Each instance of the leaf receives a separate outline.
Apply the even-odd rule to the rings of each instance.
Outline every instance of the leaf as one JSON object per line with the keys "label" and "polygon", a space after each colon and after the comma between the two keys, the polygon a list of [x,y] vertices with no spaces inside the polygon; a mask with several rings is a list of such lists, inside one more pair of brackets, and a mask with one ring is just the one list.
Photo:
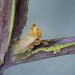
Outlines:
{"label": "leaf", "polygon": [[10,43],[12,31],[14,24],[15,10],[15,4],[16,4],[15,0],[0,0],[0,62],[3,62],[4,60],[5,55],[8,49]]}
{"label": "leaf", "polygon": [[30,0],[17,0],[16,7],[15,21],[13,30],[12,35],[11,43],[12,42],[17,41],[19,39],[23,29],[26,24],[27,17],[28,9],[28,1]]}
{"label": "leaf", "polygon": [[2,63],[4,60],[4,58],[10,44],[10,40],[11,42],[11,44],[17,40],[20,36],[22,32],[22,30],[26,23],[27,18],[28,6],[28,0],[5,0],[7,1],[1,0],[0,4],[1,2],[1,9],[0,14],[4,16],[0,16],[0,20],[1,18],[0,23],[0,37],[1,35],[0,40],[0,56]]}
{"label": "leaf", "polygon": [[[37,60],[41,60],[41,59],[47,59],[47,58],[51,58],[51,57],[57,57],[57,56],[61,56],[61,55],[67,55],[67,54],[75,54],[75,45],[73,45],[61,49],[59,53],[54,54],[53,52],[45,52],[45,51],[42,51],[41,50],[37,52],[35,52],[33,55],[32,53],[27,53],[27,54],[24,54],[24,53],[20,55],[14,56],[14,58],[13,58],[14,60],[12,61],[12,63],[6,63],[6,64],[4,64],[0,67],[1,68],[0,73],[6,69],[12,66],[17,65],[17,64],[28,63],[28,62],[37,61]],[[65,38],[60,38],[60,39],[45,40],[45,41],[43,40],[43,42],[40,43],[40,45],[34,47],[33,52],[37,49],[42,47],[51,47],[51,46],[54,46],[56,44],[56,42],[62,41],[61,40],[64,40]],[[66,39],[69,39],[69,38],[66,38]],[[48,44],[45,43],[47,42]],[[71,40],[71,39],[70,39]],[[22,59],[21,59],[22,58]]]}
{"label": "leaf", "polygon": [[16,11],[15,16],[14,25],[12,33],[10,45],[8,51],[8,52],[5,57],[5,62],[10,63],[8,62],[12,63],[12,60],[11,60],[13,56],[12,53],[13,55],[13,53],[10,48],[10,46],[12,46],[15,42],[19,40],[21,34],[23,29],[26,24],[27,17],[28,9],[28,1],[30,0],[17,0],[16,5]]}
{"label": "leaf", "polygon": [[[15,64],[21,63],[24,63],[33,61],[47,58],[59,56],[64,55],[71,54],[75,54],[75,47],[75,42],[73,42],[74,44],[72,44],[68,46],[61,48],[59,52],[55,53],[53,52],[55,51],[49,51],[41,50],[41,47],[43,48],[47,47],[48,48],[53,47],[51,46],[55,47],[56,43],[57,42],[61,41],[63,39],[59,39],[58,41],[58,38],[56,42],[55,38],[54,40],[44,40],[46,41],[42,40],[45,42],[42,42],[39,46],[35,46],[32,51],[32,52],[24,54],[14,56],[13,60],[14,58],[14,61]],[[70,38],[66,38],[67,40]],[[36,50],[40,49],[39,51]],[[65,39],[64,37],[63,41]],[[60,44],[56,44],[58,45],[60,45]],[[71,38],[70,40],[72,40]],[[46,43],[47,41],[47,45]],[[66,44],[65,42],[64,44]],[[69,44],[68,42],[67,44]],[[71,42],[70,41],[70,43],[71,43]],[[62,44],[63,44],[63,43],[62,42]]]}

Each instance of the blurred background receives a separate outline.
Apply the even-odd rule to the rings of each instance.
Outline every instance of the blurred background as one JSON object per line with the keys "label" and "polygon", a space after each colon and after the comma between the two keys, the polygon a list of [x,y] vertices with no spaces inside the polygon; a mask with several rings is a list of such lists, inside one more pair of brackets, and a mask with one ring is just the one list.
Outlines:
{"label": "blurred background", "polygon": [[[22,34],[21,37],[24,37],[27,33],[29,30],[31,24],[34,23],[40,28],[43,33],[42,39],[48,39],[59,38],[64,37],[75,36],[75,30],[74,32],[75,26],[75,0],[29,0],[29,7],[27,24],[25,25],[27,25],[24,29]],[[63,56],[52,58],[47,59],[33,62],[24,64],[22,64],[12,67],[8,69],[4,72],[4,75],[51,75],[49,74],[54,75],[75,75],[75,55],[67,55]]]}
{"label": "blurred background", "polygon": [[74,30],[75,28],[75,0],[29,0],[29,9],[28,13],[29,11],[28,15],[27,26],[24,28],[22,36],[26,36],[25,35],[29,30],[31,23],[35,23],[38,27],[39,26],[43,33],[43,39],[48,39],[57,38],[69,36],[74,36],[75,34]]}

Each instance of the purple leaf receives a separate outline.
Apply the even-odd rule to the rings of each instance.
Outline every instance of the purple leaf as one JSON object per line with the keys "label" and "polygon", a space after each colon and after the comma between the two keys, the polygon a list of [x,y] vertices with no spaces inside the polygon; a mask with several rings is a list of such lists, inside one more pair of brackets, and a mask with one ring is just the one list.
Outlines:
{"label": "purple leaf", "polygon": [[14,11],[15,5],[15,1],[13,0],[14,1],[10,0],[0,0],[0,59],[2,63],[4,60],[5,54],[7,51],[8,47],[10,43],[11,33],[12,33],[13,25],[14,21],[13,23],[14,17],[14,15],[15,11],[14,13],[15,9]]}
{"label": "purple leaf", "polygon": [[15,21],[15,23],[12,34],[12,38],[11,41],[13,42],[19,39],[20,36],[24,27],[26,24],[27,17],[28,9],[28,0],[17,0],[16,7]]}
{"label": "purple leaf", "polygon": [[75,42],[75,37],[69,37],[64,39],[63,39],[57,42],[55,43],[57,44],[59,44],[64,43],[62,44],[66,43]]}

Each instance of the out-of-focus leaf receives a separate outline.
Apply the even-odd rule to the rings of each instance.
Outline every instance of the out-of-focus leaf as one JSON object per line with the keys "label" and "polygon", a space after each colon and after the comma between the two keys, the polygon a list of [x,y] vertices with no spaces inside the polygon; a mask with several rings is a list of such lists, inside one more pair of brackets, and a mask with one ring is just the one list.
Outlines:
{"label": "out-of-focus leaf", "polygon": [[[29,0],[16,0],[16,11],[15,16],[14,27],[12,33],[10,45],[11,46],[19,39],[23,29],[26,24],[27,17],[28,9],[28,4]],[[10,62],[11,63],[13,61],[11,60],[12,58],[13,51],[12,53],[10,48],[9,46],[8,52],[5,58],[5,62],[9,63]]]}
{"label": "out-of-focus leaf", "polygon": [[5,55],[8,49],[10,43],[12,31],[14,23],[15,10],[16,0],[0,0],[0,62],[3,62],[4,60]]}
{"label": "out-of-focus leaf", "polygon": [[75,42],[75,36],[71,37],[68,37],[61,40],[57,42],[55,43],[58,44],[64,43],[62,44],[66,43]]}
{"label": "out-of-focus leaf", "polygon": [[14,28],[13,29],[11,42],[13,42],[19,39],[20,36],[24,27],[26,24],[27,17],[28,9],[28,4],[29,0],[17,0],[16,7],[15,21]]}
{"label": "out-of-focus leaf", "polygon": [[[11,45],[13,41],[14,42],[20,37],[22,30],[26,23],[27,18],[28,6],[28,0],[5,0],[7,1],[1,0],[0,5],[1,6],[0,9],[1,9],[0,12],[0,37],[1,35],[0,40],[0,56],[2,63],[4,61],[4,57],[6,53],[6,52],[8,49],[10,42],[11,40]],[[14,29],[13,27],[14,25]]]}
{"label": "out-of-focus leaf", "polygon": [[25,26],[27,18],[28,6],[28,4],[29,0],[0,0],[0,37],[1,35],[0,40],[0,59],[2,55],[2,60],[1,61],[2,63],[0,65],[0,73],[2,73],[4,69],[11,65],[12,65],[12,60],[11,62],[12,57],[12,53],[13,53],[11,49],[10,51],[10,47],[12,44],[13,43],[18,40],[20,36],[24,26]]}

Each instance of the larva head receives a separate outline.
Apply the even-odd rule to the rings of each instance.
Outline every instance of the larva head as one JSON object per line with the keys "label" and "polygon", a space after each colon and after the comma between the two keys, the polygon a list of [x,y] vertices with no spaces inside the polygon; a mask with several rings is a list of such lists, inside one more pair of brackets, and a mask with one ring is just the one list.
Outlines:
{"label": "larva head", "polygon": [[39,45],[41,41],[42,33],[40,29],[34,24],[32,24],[32,25],[28,34],[28,35],[33,36],[36,38],[36,42],[35,45]]}

